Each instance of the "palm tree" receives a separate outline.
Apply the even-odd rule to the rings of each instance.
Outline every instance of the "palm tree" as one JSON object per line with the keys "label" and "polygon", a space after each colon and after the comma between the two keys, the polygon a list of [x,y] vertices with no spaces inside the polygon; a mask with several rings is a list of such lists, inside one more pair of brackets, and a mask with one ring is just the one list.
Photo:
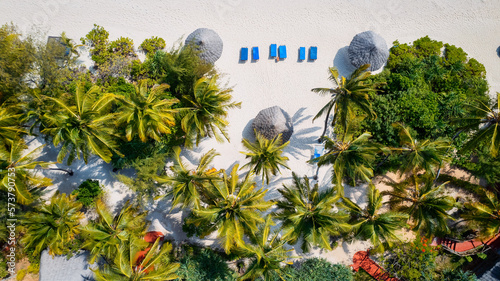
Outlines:
{"label": "palm tree", "polygon": [[225,128],[229,123],[226,119],[228,109],[239,108],[242,103],[237,103],[231,102],[232,96],[230,95],[231,89],[220,89],[217,83],[217,75],[209,79],[205,77],[198,79],[195,83],[192,95],[183,95],[184,103],[186,108],[181,111],[181,124],[182,128],[187,135],[185,145],[189,147],[192,145],[192,139],[196,138],[196,145],[198,145],[200,140],[205,137],[215,137],[217,141],[222,142],[222,136],[229,141]]}
{"label": "palm tree", "polygon": [[402,163],[400,166],[400,173],[408,174],[410,173],[416,178],[417,173],[423,170],[426,174],[435,175],[436,171],[440,166],[443,161],[447,159],[446,154],[447,151],[450,147],[450,140],[439,138],[433,141],[429,140],[420,141],[411,137],[410,128],[399,123],[394,123],[393,126],[399,130],[399,136],[402,147],[392,149],[403,153],[402,158]]}
{"label": "palm tree", "polygon": [[267,216],[264,224],[259,229],[251,239],[254,244],[245,247],[248,252],[252,257],[252,262],[244,275],[240,277],[240,280],[255,280],[260,277],[264,280],[274,280],[273,278],[277,273],[282,279],[282,270],[281,266],[283,263],[292,264],[285,261],[291,257],[287,253],[291,251],[283,248],[287,241],[280,239],[278,230],[271,234],[271,228],[274,224],[271,216]]}
{"label": "palm tree", "polygon": [[98,215],[97,219],[82,227],[82,234],[85,239],[85,242],[82,247],[90,251],[90,263],[94,263],[96,259],[100,256],[110,260],[117,254],[117,246],[123,243],[132,236],[141,237],[144,233],[146,223],[145,219],[147,212],[140,211],[138,207],[132,205],[127,201],[120,211],[114,217],[108,207],[99,199],[96,203],[96,211]]}
{"label": "palm tree", "polygon": [[347,223],[348,215],[341,212],[333,211],[334,205],[341,198],[336,194],[332,188],[319,193],[319,187],[317,183],[311,188],[307,175],[302,180],[293,172],[293,185],[290,187],[283,185],[283,189],[278,190],[284,199],[275,200],[277,207],[276,217],[281,220],[284,231],[283,239],[289,239],[291,244],[296,244],[300,237],[303,239],[301,248],[305,253],[310,250],[311,245],[318,246],[325,249],[331,250],[330,239],[330,235],[338,235],[345,231],[349,230],[350,226]]}
{"label": "palm tree", "polygon": [[353,72],[348,79],[344,77],[339,78],[338,70],[334,67],[329,68],[330,75],[329,80],[334,83],[334,88],[314,88],[312,91],[321,95],[330,95],[331,99],[318,113],[313,120],[314,120],[326,114],[325,121],[324,130],[320,138],[321,141],[326,132],[331,111],[334,110],[334,115],[332,123],[333,126],[338,120],[342,126],[347,126],[348,115],[352,114],[355,107],[360,109],[372,118],[376,118],[376,115],[369,100],[369,94],[376,92],[376,88],[383,84],[379,83],[376,83],[370,80],[371,72],[367,70],[369,66],[368,64],[361,66]]}
{"label": "palm tree", "polygon": [[251,176],[245,177],[243,181],[239,181],[239,177],[237,173],[239,164],[235,164],[229,178],[223,170],[223,181],[213,181],[206,187],[204,192],[206,197],[206,207],[192,210],[194,217],[188,219],[188,223],[192,223],[196,226],[202,225],[207,227],[206,233],[201,234],[203,237],[217,230],[219,238],[226,253],[229,253],[236,246],[244,246],[243,235],[254,233],[258,230],[257,224],[264,222],[261,216],[261,212],[265,211],[274,204],[264,200],[266,192],[261,189],[257,190],[254,182]]}
{"label": "palm tree", "polygon": [[480,101],[478,105],[471,106],[476,109],[478,114],[475,116],[461,119],[460,122],[467,124],[460,129],[465,130],[469,130],[479,128],[463,146],[462,151],[469,151],[479,146],[483,142],[488,142],[490,153],[492,157],[497,157],[500,146],[500,105],[499,101],[500,97],[500,93],[497,93],[497,101],[491,108],[486,104]]}
{"label": "palm tree", "polygon": [[443,195],[442,190],[446,183],[439,186],[434,186],[432,178],[426,178],[423,186],[419,188],[418,185],[408,186],[400,184],[394,186],[393,191],[387,192],[383,192],[383,195],[390,195],[389,205],[398,211],[408,214],[414,225],[411,229],[426,232],[428,234],[444,234],[449,233],[449,228],[447,224],[448,219],[454,220],[447,212],[454,207],[455,201],[452,197]]}
{"label": "palm tree", "polygon": [[393,242],[401,241],[395,233],[395,231],[405,227],[408,215],[403,213],[388,211],[390,212],[380,213],[383,203],[383,197],[374,185],[370,184],[367,195],[368,199],[368,203],[365,209],[363,209],[347,198],[343,198],[343,207],[351,212],[356,237],[363,240],[370,240],[374,247],[374,250],[383,252],[385,248],[392,247]]}
{"label": "palm tree", "polygon": [[0,150],[6,150],[10,146],[11,146],[14,140],[18,139],[21,135],[27,132],[20,126],[23,120],[22,115],[15,112],[10,108],[3,105],[0,108]]}
{"label": "palm tree", "polygon": [[71,242],[80,231],[79,227],[80,221],[84,218],[84,214],[80,211],[82,204],[75,201],[75,196],[72,195],[68,196],[57,193],[52,197],[49,205],[42,204],[33,212],[29,212],[24,215],[23,223],[27,228],[26,233],[21,240],[26,249],[33,249],[35,257],[43,250],[48,247],[50,255],[62,255],[67,248],[67,244]]}
{"label": "palm tree", "polygon": [[184,162],[180,158],[181,147],[173,147],[174,165],[170,168],[174,175],[170,176],[161,176],[156,179],[160,183],[168,183],[173,188],[170,192],[173,196],[172,209],[181,203],[183,208],[190,207],[200,208],[200,202],[204,186],[205,186],[212,180],[218,180],[217,174],[220,172],[213,168],[209,169],[210,166],[215,156],[220,155],[213,149],[212,149],[202,156],[196,170],[189,170]]}
{"label": "palm tree", "polygon": [[101,98],[97,99],[97,94],[99,90],[98,86],[94,85],[86,93],[84,84],[80,83],[77,87],[75,97],[76,106],[67,105],[63,100],[51,97],[46,97],[46,99],[54,101],[59,107],[59,112],[48,114],[44,114],[42,117],[43,128],[41,132],[52,137],[54,146],[62,145],[61,149],[57,157],[58,162],[62,162],[64,158],[68,155],[67,164],[70,165],[75,158],[80,159],[81,154],[86,164],[88,161],[88,157],[91,153],[100,156],[104,161],[109,163],[111,160],[112,152],[123,155],[115,149],[116,145],[113,139],[113,129],[110,123],[113,116],[107,113],[106,109],[113,99],[113,94],[104,94]]}
{"label": "palm tree", "polygon": [[495,193],[485,190],[485,194],[484,199],[480,200],[484,202],[477,202],[466,204],[466,208],[470,210],[470,212],[465,212],[463,215],[464,219],[473,221],[478,223],[481,234],[486,237],[491,237],[497,234],[500,230],[500,201]]}
{"label": "palm tree", "polygon": [[328,137],[324,136],[325,144],[325,154],[308,162],[313,163],[317,161],[318,168],[324,165],[333,165],[333,172],[332,183],[336,184],[339,194],[343,196],[343,187],[342,183],[344,178],[347,177],[351,179],[354,186],[357,178],[364,181],[369,182],[373,176],[373,164],[376,158],[376,154],[380,152],[388,153],[388,150],[380,145],[370,141],[372,135],[368,132],[363,133],[358,137],[354,139],[353,135],[354,131],[349,123],[340,140],[334,140]]}
{"label": "palm tree", "polygon": [[[23,139],[15,139],[11,144],[7,151],[0,150],[0,177],[4,189],[12,189],[8,187],[13,185],[8,183],[14,179],[16,199],[18,203],[27,205],[33,202],[33,197],[30,191],[35,188],[41,188],[49,186],[52,184],[52,180],[48,178],[35,176],[31,171],[38,166],[44,168],[48,167],[51,163],[40,161],[34,161],[37,155],[44,146],[41,146],[23,155],[24,150],[28,148]],[[14,177],[10,176],[14,173]]]}
{"label": "palm tree", "polygon": [[125,137],[130,142],[135,136],[139,136],[142,142],[146,142],[150,138],[156,141],[160,141],[161,134],[171,134],[171,127],[175,125],[174,113],[178,112],[170,107],[179,101],[174,98],[167,98],[164,94],[169,87],[166,83],[156,87],[154,87],[148,92],[147,81],[144,80],[135,85],[135,92],[131,93],[129,97],[119,96],[115,96],[122,104],[117,114],[117,118],[116,122],[118,126],[125,125]]}
{"label": "palm tree", "polygon": [[274,176],[280,171],[279,166],[290,169],[286,164],[288,157],[282,156],[283,150],[289,143],[289,141],[283,144],[281,134],[271,140],[267,139],[255,130],[256,139],[255,143],[250,143],[247,139],[243,139],[242,142],[244,146],[249,152],[240,152],[246,155],[246,158],[250,158],[250,161],[241,168],[248,167],[250,168],[250,173],[254,173],[258,175],[262,173],[262,185],[266,180],[266,184],[269,184],[270,174]]}
{"label": "palm tree", "polygon": [[171,263],[169,259],[169,253],[172,249],[171,243],[164,243],[160,248],[159,239],[157,239],[151,248],[141,251],[149,244],[140,238],[131,236],[121,244],[117,246],[116,255],[111,264],[106,264],[100,268],[94,271],[97,281],[140,281],[145,280],[156,281],[173,280],[179,278],[175,273],[179,267],[179,263]]}

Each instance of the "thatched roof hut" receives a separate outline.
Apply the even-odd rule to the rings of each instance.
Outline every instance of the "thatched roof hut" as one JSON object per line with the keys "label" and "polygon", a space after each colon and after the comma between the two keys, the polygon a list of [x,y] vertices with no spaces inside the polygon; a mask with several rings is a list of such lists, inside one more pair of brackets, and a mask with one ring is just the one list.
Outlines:
{"label": "thatched roof hut", "polygon": [[371,31],[366,31],[356,35],[351,42],[348,48],[348,54],[350,62],[357,68],[365,64],[370,64],[368,70],[372,71],[381,68],[386,62],[389,56],[389,50],[384,39],[379,35]]}
{"label": "thatched roof hut", "polygon": [[259,112],[253,121],[252,128],[261,134],[268,139],[272,139],[282,133],[282,141],[287,142],[293,134],[293,126],[292,121],[288,114],[282,109],[278,106],[274,106],[269,108],[264,109]]}
{"label": "thatched roof hut", "polygon": [[94,280],[94,275],[89,266],[88,260],[89,260],[89,251],[82,251],[68,259],[67,256],[55,256],[53,257],[49,255],[48,250],[44,250],[41,255],[39,277],[39,281],[87,281]]}
{"label": "thatched roof hut", "polygon": [[206,28],[198,28],[188,36],[185,41],[185,45],[190,45],[199,51],[199,57],[206,62],[212,64],[219,59],[222,53],[223,49],[223,41],[216,32],[210,29]]}

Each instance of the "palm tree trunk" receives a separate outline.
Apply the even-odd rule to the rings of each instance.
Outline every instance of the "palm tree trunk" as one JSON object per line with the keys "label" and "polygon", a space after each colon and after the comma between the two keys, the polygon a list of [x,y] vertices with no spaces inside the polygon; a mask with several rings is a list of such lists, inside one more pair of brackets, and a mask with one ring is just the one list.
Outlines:
{"label": "palm tree trunk", "polygon": [[71,169],[55,168],[44,168],[47,170],[57,170],[66,172],[68,175],[73,176],[74,174],[73,170]]}
{"label": "palm tree trunk", "polygon": [[329,117],[333,106],[329,108],[327,112],[326,119],[325,117],[324,129],[319,139],[318,138],[318,143],[321,143],[326,133],[328,125]]}

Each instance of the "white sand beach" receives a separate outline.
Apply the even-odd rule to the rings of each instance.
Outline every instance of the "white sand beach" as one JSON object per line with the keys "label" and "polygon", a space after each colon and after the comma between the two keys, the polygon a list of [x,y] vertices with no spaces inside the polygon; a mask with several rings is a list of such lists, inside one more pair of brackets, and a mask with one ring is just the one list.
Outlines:
{"label": "white sand beach", "polygon": [[[136,48],[146,37],[159,36],[165,39],[168,47],[198,28],[205,27],[215,30],[224,42],[223,55],[214,65],[223,73],[229,86],[234,86],[233,99],[242,102],[241,108],[229,111],[230,125],[228,129],[231,142],[217,143],[213,138],[202,141],[198,147],[182,153],[186,160],[196,164],[200,156],[213,147],[222,155],[215,158],[214,167],[228,170],[236,163],[245,164],[241,139],[251,136],[251,121],[261,109],[277,105],[284,109],[293,118],[294,132],[285,151],[291,169],[271,181],[266,199],[273,199],[280,195],[276,191],[283,183],[291,183],[291,172],[312,177],[315,169],[305,162],[311,158],[312,148],[321,133],[323,124],[321,119],[313,123],[312,118],[328,100],[311,92],[313,87],[329,87],[327,67],[336,66],[342,75],[349,75],[354,68],[347,60],[347,46],[356,34],[370,29],[381,35],[390,47],[395,40],[405,44],[427,35],[434,39],[456,45],[485,66],[491,94],[500,91],[500,59],[497,53],[500,43],[500,0],[423,0],[419,1],[375,0],[366,1],[329,0],[307,1],[286,0],[266,1],[218,0],[210,1],[194,0],[146,1],[46,0],[0,0],[0,18],[2,23],[13,22],[27,33],[35,24],[43,36],[56,36],[65,31],[68,37],[78,40],[91,30],[94,23],[102,26],[108,31],[112,40],[121,36],[133,38]],[[76,172],[72,177],[58,171],[39,171],[55,181],[51,189],[69,193],[87,178],[98,179],[105,185],[109,203],[116,207],[134,194],[114,178],[111,165],[94,156],[87,166],[81,161],[75,161],[71,168]],[[151,207],[149,219],[157,218],[172,232],[176,241],[187,239],[181,229],[181,211],[171,211],[168,203],[163,201]],[[324,257],[333,262],[351,264],[354,252],[369,248],[369,242],[342,243],[330,252],[316,250],[308,255]],[[261,60],[239,63],[239,48],[259,46]],[[298,62],[297,57],[298,47],[318,46],[318,60]],[[288,46],[288,58],[278,62],[268,58],[271,43]],[[346,186],[346,194],[356,202],[363,203],[366,185],[350,188]],[[319,181],[323,188],[329,185],[330,172],[327,167],[319,172]],[[41,160],[56,161],[56,149],[47,145]],[[29,141],[30,150],[42,144],[41,139]],[[90,66],[88,57],[82,56],[82,62]],[[214,239],[205,239],[203,243],[214,244]],[[121,173],[134,174],[127,170]]]}

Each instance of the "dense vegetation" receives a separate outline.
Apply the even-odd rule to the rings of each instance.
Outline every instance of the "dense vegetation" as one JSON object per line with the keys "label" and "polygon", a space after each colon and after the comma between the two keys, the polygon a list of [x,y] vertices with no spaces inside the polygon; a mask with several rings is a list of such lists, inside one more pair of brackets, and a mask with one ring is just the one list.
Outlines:
{"label": "dense vegetation", "polygon": [[[484,67],[459,48],[423,37],[410,44],[394,43],[384,72],[372,76],[367,65],[361,66],[349,78],[340,77],[335,68],[329,68],[334,88],[313,88],[316,93],[331,95],[331,99],[314,118],[325,117],[325,128],[320,140],[325,145],[325,154],[309,162],[331,168],[332,182],[325,187],[293,172],[293,178],[276,190],[282,197],[272,201],[265,200],[268,185],[282,168],[287,168],[286,145],[280,137],[269,140],[258,134],[255,142],[243,140],[249,162],[241,167],[236,163],[230,171],[213,167],[213,159],[219,155],[213,148],[199,159],[197,167],[191,168],[180,158],[182,147],[190,149],[206,137],[229,142],[227,112],[241,105],[231,99],[232,89],[223,87],[216,69],[199,58],[197,51],[188,46],[178,45],[167,51],[165,39],[154,37],[145,40],[139,47],[147,56],[144,62],[137,60],[133,39],[121,37],[110,42],[109,33],[98,24],[80,41],[90,52],[94,65],[92,71],[77,67],[78,45],[63,34],[60,44],[45,44],[29,36],[21,37],[12,25],[0,27],[0,178],[2,182],[2,198],[14,192],[24,215],[19,227],[20,256],[28,257],[35,272],[42,251],[47,248],[50,254],[70,254],[81,249],[89,250],[92,263],[103,260],[95,270],[98,280],[353,280],[351,269],[316,258],[291,264],[290,245],[305,253],[315,247],[326,251],[335,248],[341,241],[369,240],[391,274],[410,280],[474,280],[474,274],[457,270],[463,263],[449,262],[438,268],[436,258],[450,256],[446,251],[428,245],[433,236],[452,236],[478,228],[480,236],[489,237],[500,231],[500,202],[497,191],[451,179],[451,184],[474,192],[476,198],[459,202],[448,193],[449,182],[434,181],[445,163],[456,163],[498,186],[500,177],[498,152],[500,144],[498,102],[489,99]],[[97,158],[114,165],[115,169],[134,168],[136,173],[133,178],[117,173],[117,177],[137,195],[115,211],[107,204],[98,181],[87,180],[69,196],[56,193],[47,203],[39,195],[52,183],[50,179],[34,175],[34,168],[48,169],[52,163],[37,161],[36,156],[43,146],[28,152],[25,135],[40,136],[59,151],[55,161],[69,165],[80,158],[86,164]],[[171,243],[146,242],[142,239],[148,226],[146,205],[162,198],[172,201],[171,208],[183,208],[188,214],[182,227],[186,234],[201,237],[214,234],[224,253],[195,247],[173,247]],[[371,183],[373,176],[389,167],[405,178],[382,193]],[[359,205],[344,197],[344,186],[367,182],[367,205]],[[401,242],[401,228],[421,237],[412,242]],[[83,225],[83,205],[97,214]],[[16,189],[9,185],[9,169],[15,169]],[[169,171],[164,170],[167,157],[174,161]],[[253,175],[261,175],[262,187],[258,188]],[[451,221],[465,219],[461,230]],[[9,238],[0,231],[0,241],[5,245]],[[3,278],[9,273],[0,271]]]}

